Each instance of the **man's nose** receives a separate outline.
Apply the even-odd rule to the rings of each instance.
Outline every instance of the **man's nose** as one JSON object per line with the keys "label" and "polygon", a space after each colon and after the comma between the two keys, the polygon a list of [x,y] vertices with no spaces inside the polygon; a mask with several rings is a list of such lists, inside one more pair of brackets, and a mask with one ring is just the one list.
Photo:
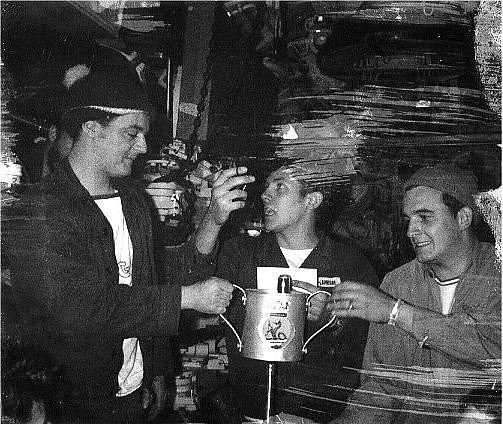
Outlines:
{"label": "man's nose", "polygon": [[147,145],[145,137],[143,134],[138,134],[134,146],[133,146],[136,151],[140,153],[146,153],[147,151]]}
{"label": "man's nose", "polygon": [[407,231],[407,236],[410,238],[418,234],[419,234],[420,229],[416,220],[412,219],[411,219],[408,224]]}
{"label": "man's nose", "polygon": [[271,199],[271,197],[267,190],[266,190],[261,194],[261,198],[264,203],[269,202]]}

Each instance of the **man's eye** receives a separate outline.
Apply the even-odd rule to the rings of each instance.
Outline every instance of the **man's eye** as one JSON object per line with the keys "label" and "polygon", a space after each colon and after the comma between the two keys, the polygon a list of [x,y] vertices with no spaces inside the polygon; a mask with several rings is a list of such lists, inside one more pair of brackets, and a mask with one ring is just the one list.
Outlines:
{"label": "man's eye", "polygon": [[128,132],[128,136],[132,138],[136,138],[138,134],[137,132]]}
{"label": "man's eye", "polygon": [[281,182],[277,184],[277,188],[280,189],[285,189],[286,187],[287,186],[283,183]]}

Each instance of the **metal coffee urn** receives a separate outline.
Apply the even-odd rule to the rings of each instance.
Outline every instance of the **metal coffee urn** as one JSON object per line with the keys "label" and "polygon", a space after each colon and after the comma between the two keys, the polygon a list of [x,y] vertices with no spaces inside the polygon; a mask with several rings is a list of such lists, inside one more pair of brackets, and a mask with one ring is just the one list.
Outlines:
{"label": "metal coffee urn", "polygon": [[309,302],[312,297],[323,293],[330,296],[329,292],[321,290],[308,294],[292,291],[292,280],[290,275],[281,275],[278,279],[278,292],[259,289],[243,289],[235,284],[234,287],[242,291],[243,295],[242,300],[245,306],[245,317],[242,336],[241,338],[230,322],[223,315],[219,315],[236,335],[238,342],[238,348],[243,357],[269,362],[268,389],[268,404],[266,410],[267,422],[269,422],[269,417],[271,394],[271,383],[273,362],[292,362],[302,360],[303,353],[307,353],[307,344],[322,331],[332,323],[335,317],[316,332],[304,343],[304,330]]}

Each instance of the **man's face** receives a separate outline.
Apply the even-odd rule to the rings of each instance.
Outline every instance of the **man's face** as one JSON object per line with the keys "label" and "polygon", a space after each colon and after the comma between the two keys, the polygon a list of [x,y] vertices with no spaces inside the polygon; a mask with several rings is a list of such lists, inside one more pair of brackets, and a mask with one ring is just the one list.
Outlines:
{"label": "man's face", "polygon": [[442,201],[442,193],[437,190],[422,186],[410,189],[405,193],[403,205],[403,212],[408,222],[407,235],[412,244],[419,262],[437,264],[447,264],[456,259],[461,240],[461,232],[456,218]]}
{"label": "man's face", "polygon": [[103,157],[103,168],[108,177],[117,177],[126,176],[131,173],[133,162],[139,154],[146,153],[147,147],[145,139],[145,135],[148,131],[149,127],[149,119],[147,114],[143,113],[132,113],[115,118],[107,125],[102,127],[100,134]]}
{"label": "man's face", "polygon": [[292,178],[289,170],[279,170],[272,173],[267,179],[265,185],[265,190],[261,195],[264,205],[265,227],[267,231],[272,231],[276,233],[295,226],[309,211],[306,205],[306,196],[301,195],[302,186],[300,182]]}

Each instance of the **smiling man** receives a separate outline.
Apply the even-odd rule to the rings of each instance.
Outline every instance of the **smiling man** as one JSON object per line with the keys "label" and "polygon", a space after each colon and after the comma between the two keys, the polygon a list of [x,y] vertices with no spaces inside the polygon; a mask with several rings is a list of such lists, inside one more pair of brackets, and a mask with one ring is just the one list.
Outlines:
{"label": "smiling man", "polygon": [[[8,213],[2,229],[3,254],[8,258],[12,276],[12,288],[22,319],[22,340],[52,355],[64,369],[70,385],[68,396],[60,405],[64,423],[82,419],[98,423],[139,424],[146,418],[145,409],[151,403],[148,418],[152,421],[162,408],[166,399],[165,375],[173,369],[168,336],[178,332],[180,309],[193,309],[206,313],[224,313],[234,289],[228,281],[212,277],[189,286],[181,286],[178,280],[158,284],[154,263],[153,231],[149,204],[143,187],[130,177],[133,161],[146,150],[145,137],[154,111],[142,87],[116,75],[95,72],[89,74],[81,73],[69,90],[62,120],[64,128],[74,141],[68,158],[36,188],[18,201]],[[246,193],[234,187],[252,182],[254,177],[246,175],[246,168],[225,170],[215,182],[209,207],[196,234],[179,249],[180,279],[187,273],[198,276],[201,269],[209,269],[211,256],[220,228],[233,210],[241,208],[245,203],[232,201]]]}
{"label": "smiling man", "polygon": [[[316,224],[316,214],[325,199],[323,191],[305,179],[309,172],[300,163],[279,168],[267,177],[262,195],[266,232],[258,237],[239,236],[226,242],[218,254],[217,275],[245,288],[257,289],[257,267],[309,268],[317,270],[318,277],[337,277],[343,280],[352,280],[376,286],[378,282],[376,274],[366,259],[347,244],[330,238]],[[310,342],[307,353],[300,363],[278,363],[273,406],[274,413],[284,412],[324,422],[336,415],[348,393],[358,385],[358,374],[343,367],[360,368],[366,339],[367,325],[363,320],[349,319],[341,326],[335,325],[326,329]],[[220,422],[242,422],[242,416],[261,419],[265,418],[265,408],[267,396],[267,363],[242,357],[236,347],[237,340],[231,331],[227,329],[226,340],[229,357],[229,374],[234,404],[237,408],[236,416],[222,418]],[[326,296],[313,296],[308,313],[306,339],[326,323],[329,317],[325,308]],[[237,290],[229,308],[229,318],[241,335],[245,311]],[[315,286],[299,282],[293,284],[311,291],[318,290]]]}
{"label": "smiling man", "polygon": [[[458,423],[456,402],[466,386],[459,384],[473,371],[487,373],[493,361],[501,358],[501,273],[494,246],[477,240],[473,224],[478,218],[473,197],[477,192],[477,181],[472,173],[450,165],[441,165],[419,169],[404,185],[403,211],[407,224],[407,235],[415,249],[416,258],[386,275],[379,290],[348,281],[335,288],[330,308],[335,315],[343,317],[358,317],[371,322],[364,360],[365,374],[361,387],[351,399],[352,403],[335,423]],[[468,370],[467,375],[457,370]],[[472,389],[476,379],[467,388]]]}

